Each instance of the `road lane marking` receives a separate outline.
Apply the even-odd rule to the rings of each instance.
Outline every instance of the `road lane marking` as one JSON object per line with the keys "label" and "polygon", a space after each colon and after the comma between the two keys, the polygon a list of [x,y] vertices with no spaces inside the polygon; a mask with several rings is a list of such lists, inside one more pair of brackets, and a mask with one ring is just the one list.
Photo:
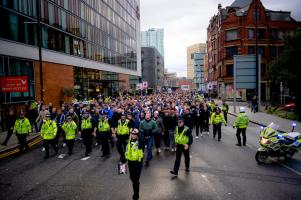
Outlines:
{"label": "road lane marking", "polygon": [[298,171],[292,168],[281,163],[280,163],[282,166],[297,174],[301,176],[301,173]]}

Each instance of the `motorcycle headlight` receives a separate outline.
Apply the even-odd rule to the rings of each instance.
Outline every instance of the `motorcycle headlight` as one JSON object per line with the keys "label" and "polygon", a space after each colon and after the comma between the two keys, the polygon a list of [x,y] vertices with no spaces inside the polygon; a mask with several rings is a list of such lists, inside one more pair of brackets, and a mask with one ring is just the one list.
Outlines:
{"label": "motorcycle headlight", "polygon": [[269,139],[266,139],[262,137],[260,142],[262,143],[260,144],[269,144],[270,143]]}

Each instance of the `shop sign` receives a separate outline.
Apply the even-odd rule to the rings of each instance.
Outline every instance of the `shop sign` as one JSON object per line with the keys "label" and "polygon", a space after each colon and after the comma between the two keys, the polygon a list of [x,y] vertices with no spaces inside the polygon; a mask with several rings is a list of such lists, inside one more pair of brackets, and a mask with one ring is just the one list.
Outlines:
{"label": "shop sign", "polygon": [[0,91],[3,92],[27,92],[29,91],[28,82],[28,76],[8,76],[4,77],[0,77]]}

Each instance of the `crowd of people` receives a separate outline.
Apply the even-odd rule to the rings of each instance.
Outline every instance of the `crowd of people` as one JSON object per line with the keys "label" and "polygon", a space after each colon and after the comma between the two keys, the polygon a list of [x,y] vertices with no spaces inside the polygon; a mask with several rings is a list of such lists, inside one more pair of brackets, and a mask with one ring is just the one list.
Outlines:
{"label": "crowd of people", "polygon": [[[19,143],[19,152],[22,153],[28,149],[26,141],[26,137],[31,131],[40,132],[44,142],[42,147],[45,152],[44,160],[50,158],[50,151],[49,147],[52,146],[55,156],[61,148],[67,146],[68,154],[72,156],[75,140],[81,140],[85,148],[84,156],[89,156],[94,146],[101,146],[102,152],[102,156],[104,160],[110,157],[111,150],[116,144],[119,157],[120,166],[128,161],[130,176],[133,183],[134,194],[133,199],[139,199],[139,179],[144,160],[146,166],[149,166],[153,156],[153,145],[159,155],[164,148],[165,151],[176,152],[176,158],[173,169],[170,173],[177,176],[180,165],[181,155],[184,154],[186,172],[189,172],[190,156],[189,154],[190,146],[193,142],[192,130],[195,128],[195,140],[203,136],[203,134],[209,135],[209,125],[213,124],[213,131],[212,136],[220,142],[222,138],[221,129],[222,124],[227,125],[227,114],[229,109],[228,105],[224,102],[219,106],[212,100],[205,99],[201,96],[190,93],[179,93],[165,94],[165,93],[142,96],[137,96],[121,95],[115,98],[111,97],[94,99],[87,101],[80,101],[74,100],[72,104],[62,103],[59,108],[54,107],[50,102],[48,106],[40,102],[31,102],[25,110],[20,112],[17,118],[13,109],[9,110],[7,119],[7,125],[8,131],[7,136],[3,144],[6,145],[11,135],[16,132]],[[243,133],[243,145],[245,145],[245,130],[238,133]],[[237,121],[235,125],[238,129],[241,122]],[[143,159],[143,152],[146,151],[146,158]],[[239,140],[238,145],[242,145]]]}

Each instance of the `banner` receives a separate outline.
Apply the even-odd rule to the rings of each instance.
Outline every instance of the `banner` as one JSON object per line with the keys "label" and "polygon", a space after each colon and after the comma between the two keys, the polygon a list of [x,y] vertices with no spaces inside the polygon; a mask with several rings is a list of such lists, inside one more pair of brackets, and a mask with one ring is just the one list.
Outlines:
{"label": "banner", "polygon": [[0,77],[0,92],[27,92],[29,91],[28,82],[28,76],[7,76],[5,77]]}
{"label": "banner", "polygon": [[143,89],[147,89],[148,87],[148,82],[143,82]]}

